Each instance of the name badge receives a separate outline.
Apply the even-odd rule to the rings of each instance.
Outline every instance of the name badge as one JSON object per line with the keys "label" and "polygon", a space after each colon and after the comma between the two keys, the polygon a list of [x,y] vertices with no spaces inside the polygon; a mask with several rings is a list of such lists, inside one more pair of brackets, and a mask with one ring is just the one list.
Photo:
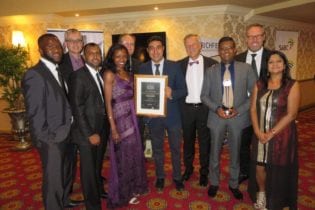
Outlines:
{"label": "name badge", "polygon": [[231,80],[224,80],[223,82],[223,86],[227,87],[232,85],[232,84]]}

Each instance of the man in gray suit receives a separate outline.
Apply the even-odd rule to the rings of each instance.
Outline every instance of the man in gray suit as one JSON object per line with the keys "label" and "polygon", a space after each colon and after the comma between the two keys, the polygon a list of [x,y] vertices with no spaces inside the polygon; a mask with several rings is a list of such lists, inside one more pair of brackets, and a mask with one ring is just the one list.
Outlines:
{"label": "man in gray suit", "polygon": [[50,210],[62,210],[70,204],[64,202],[64,176],[67,172],[63,169],[65,160],[67,162],[66,153],[66,147],[70,130],[72,115],[69,102],[66,95],[67,87],[59,71],[58,65],[62,58],[62,47],[60,42],[56,36],[52,34],[44,34],[38,38],[39,51],[41,56],[39,63],[34,66],[26,72],[22,81],[23,94],[25,99],[26,110],[30,125],[31,137],[34,145],[39,152],[42,164],[43,178],[42,190],[43,196],[44,208]]}
{"label": "man in gray suit", "polygon": [[239,156],[241,140],[241,133],[242,129],[250,124],[249,113],[249,107],[250,103],[249,99],[249,95],[256,80],[255,75],[250,65],[235,61],[234,57],[236,53],[236,48],[234,40],[230,37],[224,37],[219,40],[219,54],[221,59],[221,63],[211,66],[205,74],[201,97],[202,102],[209,108],[208,121],[207,125],[210,129],[211,137],[210,166],[210,180],[211,184],[208,190],[208,195],[212,197],[216,196],[219,185],[219,181],[220,153],[225,132],[228,131],[228,140],[230,155],[230,173],[229,188],[235,198],[240,200],[244,197],[238,188],[239,164]]}

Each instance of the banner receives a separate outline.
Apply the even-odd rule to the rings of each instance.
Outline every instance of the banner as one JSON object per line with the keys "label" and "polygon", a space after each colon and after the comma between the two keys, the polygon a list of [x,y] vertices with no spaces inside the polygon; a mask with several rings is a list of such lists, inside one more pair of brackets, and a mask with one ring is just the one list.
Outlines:
{"label": "banner", "polygon": [[275,45],[275,49],[280,51],[284,53],[287,57],[290,65],[291,65],[291,77],[295,79],[296,77],[296,70],[297,58],[297,54],[298,38],[299,34],[298,32],[288,31],[276,31],[276,38]]}
{"label": "banner", "polygon": [[218,55],[218,43],[219,39],[209,38],[200,37],[202,46],[201,53],[201,54],[207,57],[211,57],[219,61],[220,59],[220,57]]}

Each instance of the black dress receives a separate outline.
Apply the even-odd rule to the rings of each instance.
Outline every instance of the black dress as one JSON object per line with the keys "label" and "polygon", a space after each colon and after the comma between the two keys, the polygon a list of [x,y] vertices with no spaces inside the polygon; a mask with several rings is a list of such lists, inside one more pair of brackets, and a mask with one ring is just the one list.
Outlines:
{"label": "black dress", "polygon": [[[297,209],[298,172],[297,137],[296,125],[294,120],[276,135],[266,144],[261,144],[255,135],[253,135],[251,158],[251,167],[249,184],[248,189],[249,194],[253,202],[256,202],[256,195],[258,190],[258,186],[256,180],[256,164],[265,165],[266,173],[266,208],[269,210],[278,210],[286,207],[290,207],[290,209]],[[259,129],[265,132],[273,128],[282,117],[286,115],[287,111],[288,96],[291,88],[295,82],[294,80],[288,80],[279,89],[273,90],[266,89],[261,81],[257,82],[258,91],[256,104],[258,116]]]}

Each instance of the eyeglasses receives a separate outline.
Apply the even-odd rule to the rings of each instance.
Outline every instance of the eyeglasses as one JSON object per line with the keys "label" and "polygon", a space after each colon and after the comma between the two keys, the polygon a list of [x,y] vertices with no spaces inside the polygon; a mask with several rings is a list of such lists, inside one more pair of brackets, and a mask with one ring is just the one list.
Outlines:
{"label": "eyeglasses", "polygon": [[260,34],[256,35],[248,35],[247,38],[252,40],[255,39],[260,39],[265,35],[263,34]]}
{"label": "eyeglasses", "polygon": [[83,40],[81,39],[74,40],[68,39],[67,38],[66,42],[73,43],[82,43]]}

